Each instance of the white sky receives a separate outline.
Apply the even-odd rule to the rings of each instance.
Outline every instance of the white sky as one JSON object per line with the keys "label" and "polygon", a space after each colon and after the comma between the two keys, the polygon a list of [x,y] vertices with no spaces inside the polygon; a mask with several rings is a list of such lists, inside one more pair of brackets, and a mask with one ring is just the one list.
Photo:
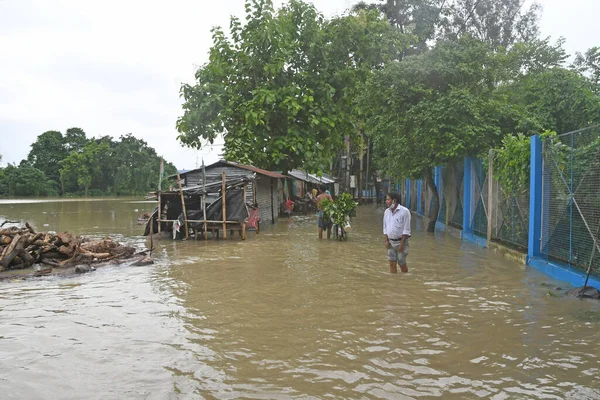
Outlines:
{"label": "white sky", "polygon": [[[81,127],[89,138],[109,135],[117,139],[128,132],[143,140],[180,169],[193,169],[203,158],[207,164],[219,159],[220,146],[198,151],[179,146],[175,122],[182,113],[179,89],[182,82],[192,83],[196,67],[205,63],[212,43],[210,29],[217,24],[227,29],[231,14],[244,17],[244,0],[173,0],[166,2],[146,0],[0,0],[0,145],[1,165],[19,162],[25,158],[38,135],[49,130],[65,131],[72,127]],[[565,37],[567,52],[584,51],[593,46],[600,46],[600,29],[597,19],[600,14],[600,0],[538,0],[544,7],[541,23],[542,36]],[[328,17],[345,11],[356,0],[312,0],[316,7]],[[276,7],[282,4],[282,0],[275,0]]]}

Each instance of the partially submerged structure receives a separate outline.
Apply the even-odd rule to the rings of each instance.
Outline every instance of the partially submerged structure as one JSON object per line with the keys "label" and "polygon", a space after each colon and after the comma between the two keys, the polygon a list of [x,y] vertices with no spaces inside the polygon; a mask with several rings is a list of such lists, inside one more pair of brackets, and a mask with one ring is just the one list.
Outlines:
{"label": "partially submerged structure", "polygon": [[200,236],[207,238],[209,231],[213,237],[218,237],[220,230],[225,239],[228,231],[238,230],[241,237],[245,240],[246,228],[253,228],[258,232],[260,223],[275,222],[278,217],[279,207],[283,202],[282,191],[286,177],[281,174],[246,165],[222,160],[208,166],[178,174],[175,186],[166,191],[156,192],[158,206],[146,227],[145,235],[167,231],[172,232],[173,236],[189,237],[191,232],[196,238]]}
{"label": "partially submerged structure", "polygon": [[290,179],[290,186],[289,195],[292,199],[305,197],[308,192],[312,189],[320,186],[324,187],[333,194],[337,195],[339,192],[339,185],[336,180],[336,179],[326,174],[319,176],[299,170],[292,170],[288,172]]}

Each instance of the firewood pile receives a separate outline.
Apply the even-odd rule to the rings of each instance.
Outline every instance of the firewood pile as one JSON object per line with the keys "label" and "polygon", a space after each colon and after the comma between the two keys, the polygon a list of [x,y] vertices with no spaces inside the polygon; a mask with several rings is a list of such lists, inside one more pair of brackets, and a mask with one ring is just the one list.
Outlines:
{"label": "firewood pile", "polygon": [[61,268],[82,265],[89,266],[93,264],[106,262],[110,260],[131,258],[135,252],[134,247],[124,246],[112,240],[108,237],[102,240],[91,240],[85,237],[75,236],[67,232],[57,234],[53,233],[36,232],[27,222],[24,227],[0,227],[0,271],[28,268],[36,264],[45,265],[44,269],[38,268],[38,272],[43,271],[51,272],[53,267]]}

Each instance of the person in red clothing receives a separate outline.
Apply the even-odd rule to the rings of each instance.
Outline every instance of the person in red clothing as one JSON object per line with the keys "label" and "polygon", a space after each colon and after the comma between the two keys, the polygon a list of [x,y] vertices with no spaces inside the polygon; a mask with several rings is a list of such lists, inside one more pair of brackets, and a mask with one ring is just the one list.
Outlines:
{"label": "person in red clothing", "polygon": [[293,211],[294,207],[294,202],[290,199],[288,199],[285,203],[285,207],[284,211],[288,216],[289,217]]}

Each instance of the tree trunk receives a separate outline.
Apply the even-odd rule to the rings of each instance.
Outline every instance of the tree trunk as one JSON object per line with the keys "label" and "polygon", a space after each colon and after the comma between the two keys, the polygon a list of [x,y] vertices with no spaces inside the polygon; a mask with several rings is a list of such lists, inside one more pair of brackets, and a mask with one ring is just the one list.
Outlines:
{"label": "tree trunk", "polygon": [[361,205],[363,201],[363,164],[364,154],[362,150],[361,150],[359,155],[360,159],[359,168],[359,172],[357,176],[358,200]]}
{"label": "tree trunk", "polygon": [[438,190],[434,182],[432,168],[428,168],[425,174],[425,180],[428,186],[432,190],[433,194],[434,202],[433,206],[430,210],[429,221],[428,220],[427,232],[434,232],[440,206],[439,205],[439,197]]}

